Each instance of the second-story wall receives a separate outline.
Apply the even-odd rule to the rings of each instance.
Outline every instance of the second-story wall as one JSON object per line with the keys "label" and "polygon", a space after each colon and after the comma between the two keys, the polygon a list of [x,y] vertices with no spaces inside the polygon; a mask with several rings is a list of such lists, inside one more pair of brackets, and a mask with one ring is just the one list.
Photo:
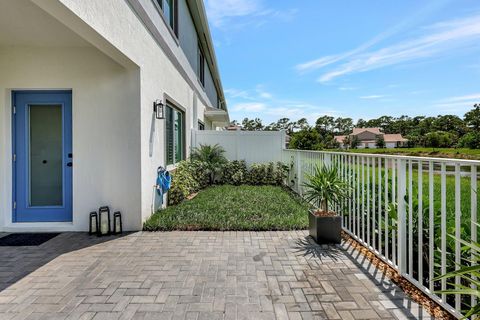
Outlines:
{"label": "second-story wall", "polygon": [[[199,47],[198,32],[196,28],[186,0],[178,0],[178,21],[179,25],[178,30],[178,38],[179,44],[190,64],[192,68],[198,76],[199,68]],[[215,84],[212,72],[207,62],[205,60],[205,83],[203,87],[213,107],[218,108],[218,90]],[[203,53],[207,54],[208,50],[206,48],[202,48]]]}

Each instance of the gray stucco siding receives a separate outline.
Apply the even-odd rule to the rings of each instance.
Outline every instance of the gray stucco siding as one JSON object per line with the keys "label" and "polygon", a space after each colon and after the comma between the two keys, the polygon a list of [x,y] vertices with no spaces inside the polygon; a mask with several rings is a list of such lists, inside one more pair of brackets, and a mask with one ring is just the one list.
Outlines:
{"label": "gray stucco siding", "polygon": [[178,0],[178,16],[179,40],[180,46],[188,60],[193,70],[197,73],[198,71],[198,43],[197,32],[186,1],[187,0]]}
{"label": "gray stucco siding", "polygon": [[206,63],[205,70],[205,89],[207,96],[212,104],[215,108],[218,108],[218,96],[216,88],[213,79],[212,74]]}

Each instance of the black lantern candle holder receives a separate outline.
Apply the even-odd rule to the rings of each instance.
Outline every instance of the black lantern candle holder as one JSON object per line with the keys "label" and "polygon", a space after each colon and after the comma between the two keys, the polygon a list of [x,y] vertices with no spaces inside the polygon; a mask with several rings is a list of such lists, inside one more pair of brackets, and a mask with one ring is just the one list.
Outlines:
{"label": "black lantern candle holder", "polygon": [[114,212],[113,219],[114,219],[113,226],[113,234],[117,235],[122,233],[122,223],[121,212],[117,211],[118,212]]}
{"label": "black lantern candle holder", "polygon": [[98,235],[100,236],[109,235],[111,232],[111,225],[110,210],[108,206],[104,206],[99,208],[98,219],[99,226],[98,227]]}
{"label": "black lantern candle holder", "polygon": [[89,218],[89,233],[90,235],[97,234],[99,229],[99,223],[98,216],[97,212],[91,212]]}

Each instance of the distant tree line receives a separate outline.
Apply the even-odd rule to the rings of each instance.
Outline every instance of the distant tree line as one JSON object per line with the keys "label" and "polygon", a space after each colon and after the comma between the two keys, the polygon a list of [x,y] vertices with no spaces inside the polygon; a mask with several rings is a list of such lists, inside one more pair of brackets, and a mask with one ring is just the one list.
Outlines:
{"label": "distant tree line", "polygon": [[[441,115],[434,117],[419,116],[411,117],[405,115],[400,117],[382,116],[378,118],[369,120],[359,119],[356,123],[350,118],[334,117],[326,115],[318,118],[313,126],[304,118],[291,122],[289,118],[282,118],[268,125],[263,125],[262,120],[258,118],[253,119],[245,118],[241,123],[244,130],[255,131],[272,131],[285,130],[290,137],[290,148],[309,150],[334,149],[339,147],[339,143],[334,139],[334,135],[347,135],[351,133],[354,127],[362,128],[369,127],[378,127],[386,134],[400,133],[408,140],[407,147],[453,148],[460,147],[474,149],[480,149],[480,104],[475,104],[471,110],[465,114],[463,118],[453,115]],[[345,142],[353,148],[357,147],[359,142],[347,137]],[[377,146],[382,147],[385,143],[380,137],[377,141]],[[233,121],[231,125],[239,125],[238,121]]]}

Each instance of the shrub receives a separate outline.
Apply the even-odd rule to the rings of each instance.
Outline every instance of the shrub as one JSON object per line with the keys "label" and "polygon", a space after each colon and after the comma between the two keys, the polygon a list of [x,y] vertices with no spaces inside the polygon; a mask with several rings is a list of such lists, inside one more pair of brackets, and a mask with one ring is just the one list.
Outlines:
{"label": "shrub", "polygon": [[284,165],[283,163],[279,162],[275,164],[274,162],[270,162],[263,164],[253,164],[250,169],[248,176],[248,183],[252,185],[283,185],[287,176],[288,172],[288,166]]}
{"label": "shrub", "polygon": [[239,161],[231,161],[224,165],[222,175],[222,184],[239,185],[247,183],[248,172],[246,162],[243,160]]}
{"label": "shrub", "polygon": [[193,175],[194,179],[198,182],[199,186],[200,189],[204,189],[210,185],[210,170],[207,164],[203,162],[195,160],[192,160],[188,161],[189,170]]}
{"label": "shrub", "polygon": [[191,159],[199,161],[204,163],[209,173],[210,180],[210,184],[215,184],[217,176],[222,170],[223,165],[227,164],[227,160],[224,155],[225,151],[220,145],[216,144],[214,145],[200,145],[200,147],[193,150],[191,155]]}
{"label": "shrub", "polygon": [[200,190],[200,186],[199,182],[195,178],[196,173],[192,164],[192,162],[186,161],[180,161],[175,170],[172,174],[172,183],[171,188],[168,193],[168,204],[173,205],[177,204],[183,201],[189,195]]}
{"label": "shrub", "polygon": [[444,148],[453,147],[456,143],[457,137],[453,134],[449,132],[439,131],[434,132],[426,133],[425,140],[426,147],[440,148]]}
{"label": "shrub", "polygon": [[473,149],[480,149],[480,132],[470,132],[466,134],[459,140],[459,146],[461,147]]}

